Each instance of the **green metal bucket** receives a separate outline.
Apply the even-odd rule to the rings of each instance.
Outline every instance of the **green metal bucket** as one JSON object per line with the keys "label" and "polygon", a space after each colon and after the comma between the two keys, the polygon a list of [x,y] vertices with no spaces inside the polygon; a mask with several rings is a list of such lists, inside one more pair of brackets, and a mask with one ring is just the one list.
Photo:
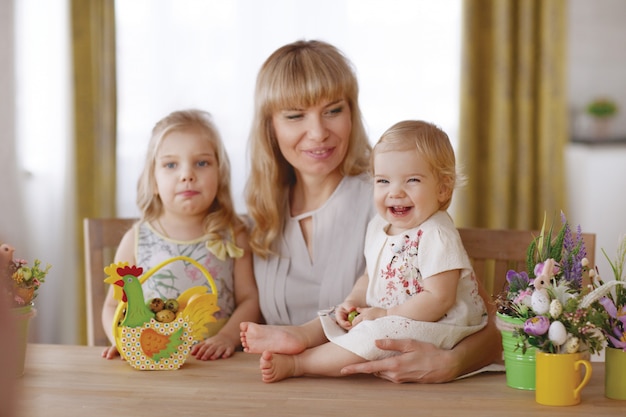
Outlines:
{"label": "green metal bucket", "polygon": [[[533,347],[529,347],[524,354],[521,348],[517,348],[518,339],[514,337],[512,331],[501,329],[505,368],[507,386],[518,389],[527,390],[535,390],[535,353],[536,349]],[[498,314],[498,319],[511,326],[523,326],[524,320],[503,315]]]}

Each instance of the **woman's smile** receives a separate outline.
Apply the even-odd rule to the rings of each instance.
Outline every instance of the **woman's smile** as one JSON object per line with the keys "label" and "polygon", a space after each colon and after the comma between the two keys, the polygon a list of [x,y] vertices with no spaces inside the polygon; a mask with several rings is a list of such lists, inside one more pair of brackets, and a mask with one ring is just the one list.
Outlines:
{"label": "woman's smile", "polygon": [[335,147],[323,147],[325,148],[320,148],[305,150],[304,153],[316,159],[324,159],[330,157],[334,151]]}

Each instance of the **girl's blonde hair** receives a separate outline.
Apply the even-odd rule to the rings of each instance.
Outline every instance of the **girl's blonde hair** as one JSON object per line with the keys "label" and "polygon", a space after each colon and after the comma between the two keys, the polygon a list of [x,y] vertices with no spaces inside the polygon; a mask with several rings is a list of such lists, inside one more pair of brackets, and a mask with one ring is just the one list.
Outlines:
{"label": "girl's blonde hair", "polygon": [[209,240],[231,239],[230,232],[238,232],[244,225],[235,212],[230,185],[230,162],[221,138],[210,114],[205,111],[192,109],[172,112],[154,125],[149,143],[143,170],[139,178],[137,190],[137,204],[144,221],[151,221],[156,219],[163,213],[163,203],[157,192],[157,186],[155,176],[155,170],[157,153],[163,140],[169,133],[177,131],[192,131],[196,132],[209,142],[215,151],[218,167],[218,187],[215,199],[207,211],[203,224],[204,230],[209,236]]}
{"label": "girl's blonde hair", "polygon": [[373,159],[377,153],[392,151],[409,151],[413,150],[423,157],[430,166],[440,185],[447,192],[447,198],[440,206],[440,210],[446,210],[450,205],[454,188],[460,186],[465,182],[465,178],[459,171],[456,164],[454,151],[447,134],[442,130],[433,124],[422,121],[408,120],[396,123],[387,130],[383,134],[373,150],[370,165],[373,169]]}
{"label": "girl's blonde hair", "polygon": [[347,153],[340,168],[343,175],[358,175],[368,170],[371,148],[364,127],[358,101],[358,82],[350,61],[335,47],[325,42],[312,40],[295,42],[277,49],[262,65],[256,81],[254,113],[248,148],[251,159],[250,173],[245,189],[245,197],[249,215],[254,224],[250,237],[250,244],[255,254],[266,257],[275,252],[274,246],[283,231],[284,220],[287,216],[289,192],[296,180],[294,168],[286,161],[279,149],[272,124],[272,115],[278,111],[291,108],[306,108],[317,105],[321,102],[345,99],[350,107],[352,126]]}

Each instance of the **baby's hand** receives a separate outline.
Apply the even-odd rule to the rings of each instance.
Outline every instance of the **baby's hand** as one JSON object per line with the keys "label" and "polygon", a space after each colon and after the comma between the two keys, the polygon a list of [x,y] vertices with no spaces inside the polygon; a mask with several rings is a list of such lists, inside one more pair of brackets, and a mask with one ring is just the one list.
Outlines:
{"label": "baby's hand", "polygon": [[386,309],[375,307],[364,307],[357,309],[359,314],[354,318],[351,324],[355,326],[362,321],[367,320],[374,320],[386,316]]}
{"label": "baby's hand", "polygon": [[218,334],[194,345],[191,350],[191,354],[200,360],[215,360],[232,356],[237,346],[230,339],[222,335]]}
{"label": "baby's hand", "polygon": [[344,329],[349,330],[353,325],[349,318],[350,312],[357,311],[357,307],[350,303],[343,303],[335,307],[335,319],[338,325]]}

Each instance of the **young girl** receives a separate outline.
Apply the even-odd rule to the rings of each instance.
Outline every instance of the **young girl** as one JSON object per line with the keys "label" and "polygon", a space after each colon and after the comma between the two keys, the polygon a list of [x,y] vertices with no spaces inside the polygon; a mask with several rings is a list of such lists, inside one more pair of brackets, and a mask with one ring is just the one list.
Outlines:
{"label": "young girl", "polygon": [[[393,126],[384,133],[373,151],[374,201],[378,214],[369,224],[365,242],[366,271],[343,302],[332,310],[320,313],[320,319],[301,326],[263,326],[252,323],[241,323],[241,337],[245,352],[262,353],[260,364],[263,381],[272,382],[295,376],[310,375],[340,376],[342,368],[351,364],[383,358],[396,353],[376,348],[375,339],[410,338],[432,343],[442,348],[450,349],[463,338],[483,328],[487,322],[487,315],[470,262],[451,218],[446,211],[450,203],[457,178],[454,153],[447,135],[432,124],[419,121],[404,121]],[[354,310],[358,315],[350,321],[349,317]]]}
{"label": "young girl", "polygon": [[[260,318],[258,297],[245,225],[235,213],[230,188],[230,163],[218,132],[209,113],[197,110],[173,112],[157,123],[152,132],[144,168],[139,180],[137,202],[141,212],[141,220],[123,236],[115,256],[115,262],[126,261],[147,270],[165,260],[182,255],[195,259],[211,273],[217,287],[219,311],[215,315],[217,322],[211,330],[210,337],[194,346],[190,353],[200,360],[226,358],[231,356],[239,344],[239,322],[248,320],[257,322]],[[199,285],[208,285],[206,279],[196,268],[181,261],[176,261],[162,268],[143,284],[144,297],[148,300],[157,297],[164,299],[175,298],[186,289]],[[117,303],[110,288],[103,310],[103,324],[113,345],[103,352],[103,358],[113,358],[118,354],[112,335],[111,325]]]}

